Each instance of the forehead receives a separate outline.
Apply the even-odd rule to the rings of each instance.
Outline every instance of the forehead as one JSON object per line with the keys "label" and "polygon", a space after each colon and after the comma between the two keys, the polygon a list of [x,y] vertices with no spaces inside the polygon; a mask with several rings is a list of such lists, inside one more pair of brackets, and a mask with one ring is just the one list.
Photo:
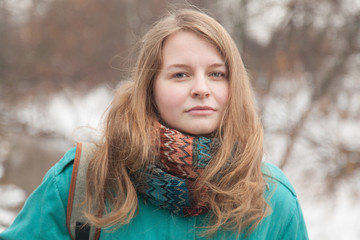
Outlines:
{"label": "forehead", "polygon": [[206,63],[206,62],[217,63],[224,63],[224,60],[217,48],[209,40],[202,37],[200,35],[190,31],[178,31],[178,32],[171,34],[165,41],[163,45],[162,54],[163,65],[171,64],[175,62],[188,62],[186,61],[197,62],[195,61]]}

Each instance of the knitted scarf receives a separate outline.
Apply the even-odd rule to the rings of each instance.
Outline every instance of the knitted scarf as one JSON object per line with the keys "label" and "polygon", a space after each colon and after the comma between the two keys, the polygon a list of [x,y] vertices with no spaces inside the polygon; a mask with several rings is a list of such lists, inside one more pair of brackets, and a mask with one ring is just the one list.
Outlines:
{"label": "knitted scarf", "polygon": [[[193,192],[194,186],[194,182],[199,176],[211,159],[215,151],[215,145],[213,139],[201,136],[196,136],[186,135],[176,130],[168,128],[160,124],[160,151],[154,163],[149,165],[145,168],[133,174],[132,179],[139,194],[144,197],[146,201],[180,216],[196,216],[207,212],[206,204],[198,198],[195,199]],[[202,193],[206,192],[205,188]]]}

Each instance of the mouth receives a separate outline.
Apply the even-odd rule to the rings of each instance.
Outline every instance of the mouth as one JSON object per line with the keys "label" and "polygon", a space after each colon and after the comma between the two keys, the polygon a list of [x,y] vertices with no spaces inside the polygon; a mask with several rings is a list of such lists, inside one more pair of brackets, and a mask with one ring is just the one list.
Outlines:
{"label": "mouth", "polygon": [[215,112],[216,110],[213,108],[209,106],[196,106],[192,108],[191,108],[185,112],[192,114],[193,115],[209,115]]}

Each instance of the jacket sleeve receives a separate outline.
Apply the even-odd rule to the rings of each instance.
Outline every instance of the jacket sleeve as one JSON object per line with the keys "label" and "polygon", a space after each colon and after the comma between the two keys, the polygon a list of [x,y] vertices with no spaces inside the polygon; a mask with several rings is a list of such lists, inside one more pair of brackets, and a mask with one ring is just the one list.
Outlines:
{"label": "jacket sleeve", "polygon": [[75,147],[65,154],[63,158],[48,171],[39,187],[29,196],[25,203],[23,208],[18,215],[10,227],[0,234],[0,240],[36,239],[55,239],[69,240],[71,239],[66,226],[66,213],[69,189],[71,178],[73,160],[75,155]]}

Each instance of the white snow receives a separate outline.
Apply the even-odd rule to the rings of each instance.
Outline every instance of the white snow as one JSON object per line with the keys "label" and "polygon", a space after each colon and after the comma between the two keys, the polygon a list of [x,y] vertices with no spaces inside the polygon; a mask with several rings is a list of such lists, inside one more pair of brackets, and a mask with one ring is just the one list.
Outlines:
{"label": "white snow", "polygon": [[16,214],[16,212],[10,209],[15,208],[19,206],[23,203],[26,197],[26,193],[21,189],[14,185],[0,185],[0,232],[5,229],[5,226],[7,226],[11,224],[15,218]]}
{"label": "white snow", "polygon": [[76,93],[65,92],[55,95],[47,105],[36,105],[32,104],[27,106],[20,110],[16,110],[16,114],[19,119],[33,127],[34,131],[39,130],[44,130],[53,131],[64,135],[68,138],[71,138],[75,130],[81,127],[97,128],[100,126],[103,113],[106,110],[112,99],[112,92],[109,88],[102,86],[89,92],[83,97],[75,95]]}
{"label": "white snow", "polygon": [[11,184],[8,185],[0,186],[0,194],[5,197],[0,198],[0,207],[16,208],[14,207],[16,207],[23,202],[26,197],[26,192],[16,186]]}

